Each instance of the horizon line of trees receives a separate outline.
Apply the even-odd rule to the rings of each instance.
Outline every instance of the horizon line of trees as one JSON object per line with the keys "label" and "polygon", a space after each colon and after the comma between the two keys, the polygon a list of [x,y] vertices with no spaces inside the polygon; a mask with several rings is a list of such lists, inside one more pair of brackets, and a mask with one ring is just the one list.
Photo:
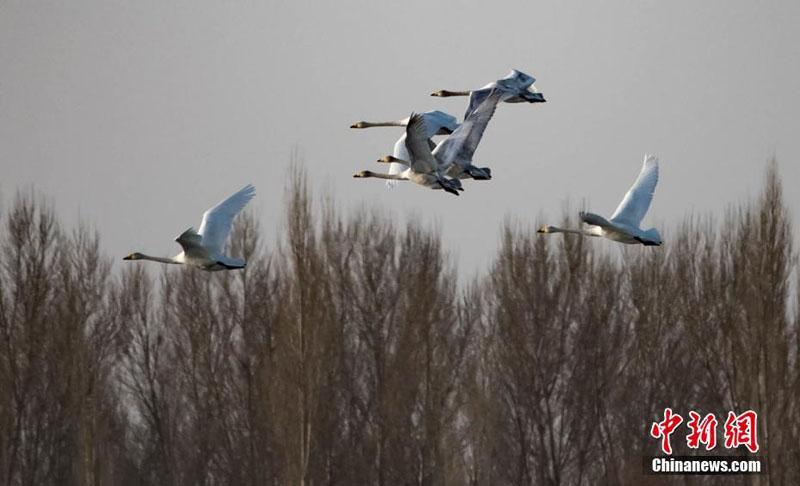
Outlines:
{"label": "horizon line of trees", "polygon": [[[800,485],[800,392],[797,273],[793,231],[775,161],[771,161],[760,197],[730,208],[722,217],[687,217],[661,248],[625,248],[621,257],[596,249],[591,239],[580,237],[546,238],[507,222],[501,229],[502,243],[487,274],[459,287],[455,268],[436,231],[412,222],[400,227],[379,210],[360,210],[346,218],[326,199],[316,206],[304,169],[293,164],[286,196],[284,233],[276,248],[266,248],[252,213],[238,217],[229,245],[249,263],[243,271],[207,273],[191,268],[129,265],[116,275],[97,235],[82,225],[70,232],[60,227],[54,209],[31,193],[19,194],[0,221],[0,485],[378,485],[636,485],[659,484]],[[643,476],[642,456],[660,454],[660,441],[649,437],[651,423],[661,420],[666,406],[688,419],[688,412],[713,413],[720,422],[718,444],[727,412],[758,412],[758,441],[769,475],[745,476]],[[671,437],[675,455],[691,455],[682,428]],[[719,446],[711,454],[747,455],[744,449],[728,451]]]}

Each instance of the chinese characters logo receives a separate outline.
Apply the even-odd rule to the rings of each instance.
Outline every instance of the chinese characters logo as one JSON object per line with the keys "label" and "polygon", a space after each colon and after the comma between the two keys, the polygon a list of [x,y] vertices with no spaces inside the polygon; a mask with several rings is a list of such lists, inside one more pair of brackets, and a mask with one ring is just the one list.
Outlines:
{"label": "chinese characters logo", "polygon": [[[757,441],[757,413],[751,410],[738,415],[730,411],[724,424],[724,448],[733,449],[744,446],[752,453],[758,452],[759,448]],[[699,449],[701,444],[709,451],[714,449],[717,445],[716,440],[717,420],[714,414],[710,413],[703,417],[694,411],[690,411],[687,425],[690,431],[686,438],[687,446],[692,449]],[[684,422],[683,417],[673,412],[671,408],[665,408],[663,421],[652,423],[650,431],[651,438],[661,439],[661,448],[664,453],[670,455],[672,454],[671,436],[679,425]]]}

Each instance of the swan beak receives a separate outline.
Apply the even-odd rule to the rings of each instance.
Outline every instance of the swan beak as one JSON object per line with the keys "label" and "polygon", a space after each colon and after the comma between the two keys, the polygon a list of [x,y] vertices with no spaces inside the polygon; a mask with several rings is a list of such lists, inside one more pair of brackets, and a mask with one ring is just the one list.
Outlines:
{"label": "swan beak", "polygon": [[124,257],[123,256],[123,260],[133,260],[133,255],[131,254],[132,255],[128,255]]}
{"label": "swan beak", "polygon": [[385,156],[377,160],[377,162],[389,163],[393,161],[393,157],[389,156]]}
{"label": "swan beak", "polygon": [[357,125],[358,124],[353,124],[348,128],[355,129],[353,128],[358,128]]}
{"label": "swan beak", "polygon": [[537,231],[537,233],[547,233],[547,227],[545,226],[541,226]]}

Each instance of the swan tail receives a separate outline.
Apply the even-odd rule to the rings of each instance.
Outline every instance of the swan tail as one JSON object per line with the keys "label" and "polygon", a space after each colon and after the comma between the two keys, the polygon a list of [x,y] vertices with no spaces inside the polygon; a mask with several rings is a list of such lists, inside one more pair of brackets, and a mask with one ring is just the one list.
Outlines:
{"label": "swan tail", "polygon": [[661,246],[662,242],[661,236],[655,227],[645,231],[641,237],[635,237],[635,239],[645,246]]}
{"label": "swan tail", "polygon": [[470,175],[469,176],[475,180],[489,180],[492,178],[491,173],[491,169],[487,167],[480,168],[474,167],[469,167],[466,172]]}
{"label": "swan tail", "polygon": [[228,270],[242,269],[246,267],[246,261],[239,259],[227,259],[223,260],[221,259],[216,261],[216,263],[225,269]]}
{"label": "swan tail", "polygon": [[455,186],[451,180],[447,180],[439,179],[438,183],[441,187],[443,189],[447,192],[453,194],[457,196],[459,195],[458,190],[461,186]]}
{"label": "swan tail", "polygon": [[530,103],[542,103],[547,102],[542,93],[538,92],[533,92],[527,91],[522,94],[522,98],[526,101]]}

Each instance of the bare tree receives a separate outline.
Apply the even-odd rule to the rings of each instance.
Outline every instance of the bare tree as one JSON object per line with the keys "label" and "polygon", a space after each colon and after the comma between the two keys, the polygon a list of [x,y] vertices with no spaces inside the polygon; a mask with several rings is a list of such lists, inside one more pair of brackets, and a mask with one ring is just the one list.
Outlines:
{"label": "bare tree", "polygon": [[[769,163],[761,197],[731,208],[722,219],[690,217],[669,233],[662,248],[622,247],[599,251],[591,238],[543,238],[507,223],[490,273],[461,287],[437,231],[412,222],[399,227],[381,210],[358,210],[343,218],[330,196],[316,202],[301,164],[291,167],[286,195],[284,232],[269,252],[254,214],[246,213],[236,220],[229,249],[249,262],[242,271],[209,273],[187,268],[126,266],[115,275],[101,250],[99,236],[81,225],[74,232],[61,232],[52,207],[30,193],[19,194],[4,218],[0,260],[0,485],[81,484],[221,485],[439,485],[796,484],[800,479],[800,374],[797,370],[800,320],[792,230],[775,161]],[[661,450],[647,432],[668,406],[681,414],[757,410],[759,454],[768,461],[769,476],[643,476],[641,458]],[[680,432],[671,441],[677,454],[704,454],[688,448]]]}

